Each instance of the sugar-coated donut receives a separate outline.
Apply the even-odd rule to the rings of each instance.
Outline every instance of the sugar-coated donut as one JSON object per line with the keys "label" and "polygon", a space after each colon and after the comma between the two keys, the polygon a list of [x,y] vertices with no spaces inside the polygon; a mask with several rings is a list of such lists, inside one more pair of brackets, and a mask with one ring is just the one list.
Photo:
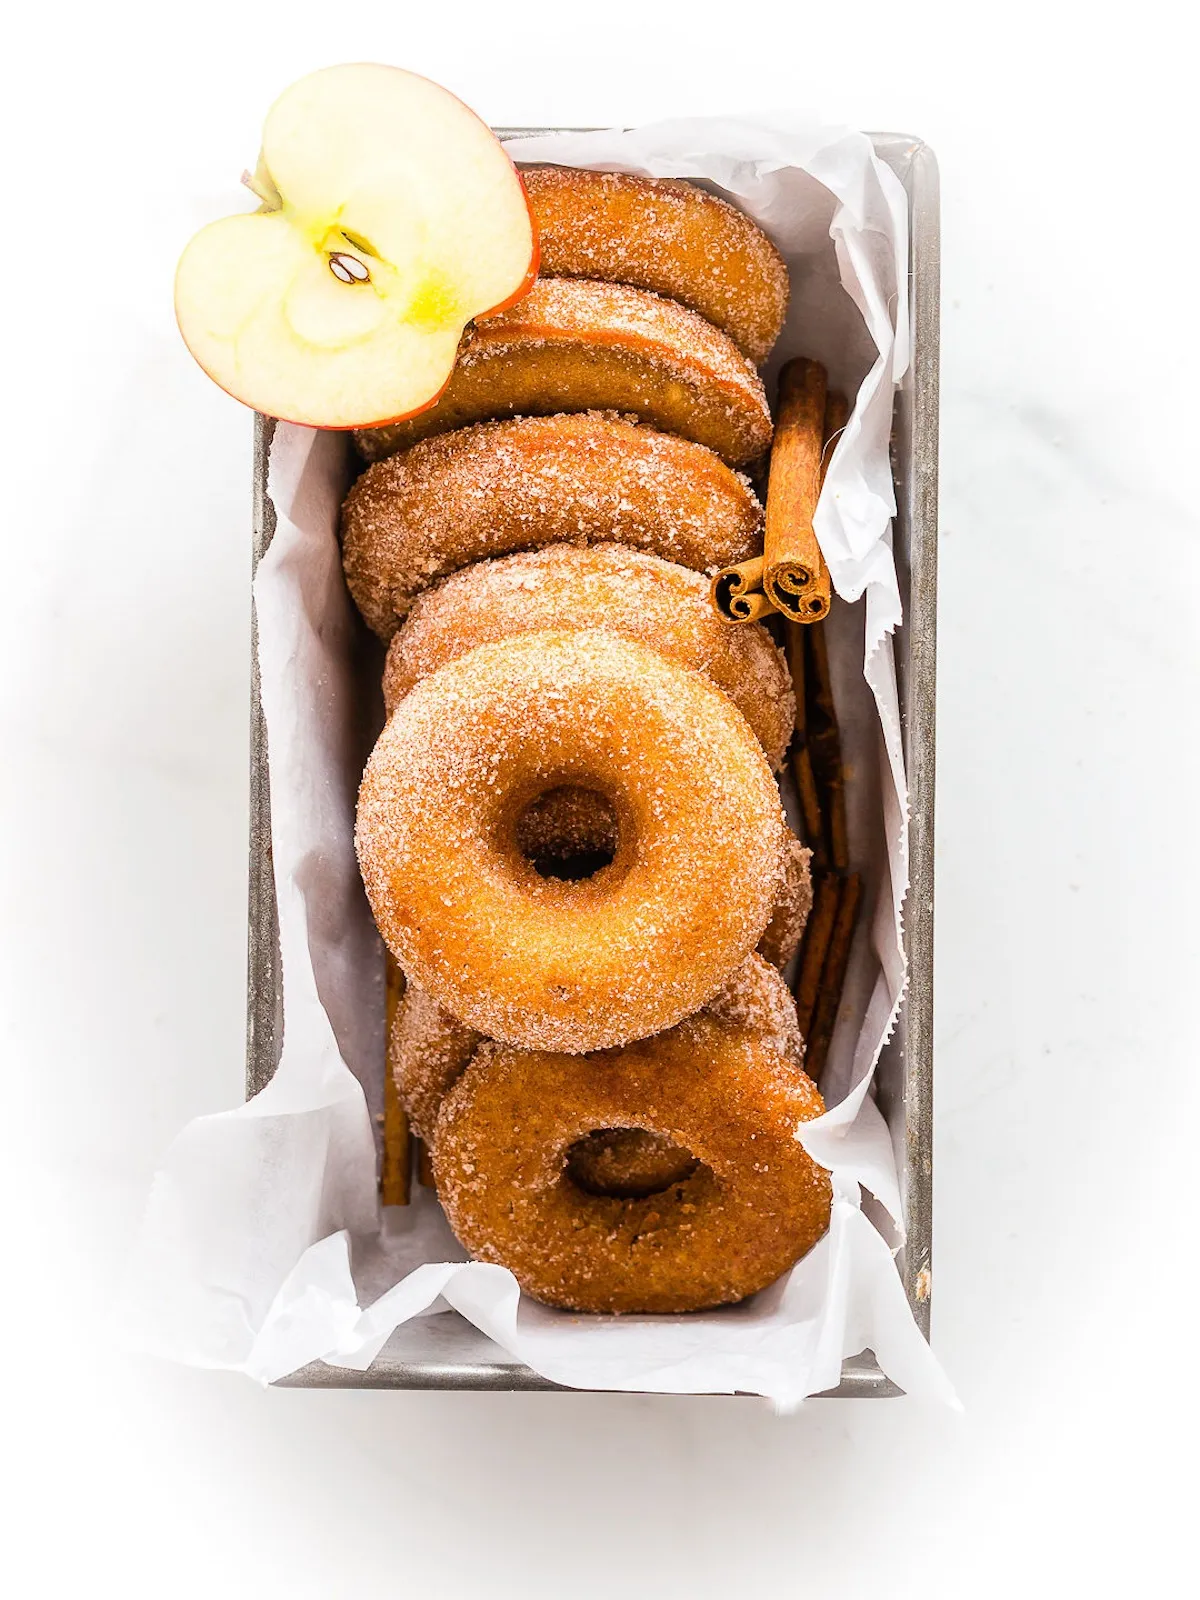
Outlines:
{"label": "sugar-coated donut", "polygon": [[763,386],[756,370],[728,336],[685,307],[641,289],[584,279],[540,279],[526,297],[508,311],[477,321],[465,335],[448,385],[434,406],[403,422],[354,433],[367,460],[376,460],[426,437],[485,419],[599,409],[631,414],[659,428],[710,448],[731,465],[740,466],[763,455],[771,443],[772,424]]}
{"label": "sugar-coated donut", "polygon": [[430,438],[367,468],[347,495],[342,514],[344,566],[350,591],[371,628],[386,641],[421,591],[472,562],[558,542],[618,541],[700,571],[740,562],[761,549],[762,509],[745,479],[702,446],[611,415],[574,413],[479,424]]}
{"label": "sugar-coated donut", "polygon": [[790,832],[785,847],[783,885],[770,921],[758,945],[759,953],[780,971],[787,967],[799,946],[812,906],[811,850]]}
{"label": "sugar-coated donut", "polygon": [[420,597],[389,648],[383,682],[384,701],[389,713],[420,679],[479,645],[526,632],[557,628],[603,628],[644,643],[683,666],[700,672],[727,694],[750,723],[774,770],[780,766],[794,730],[795,706],[787,660],[760,623],[730,629],[711,609],[706,578],[690,569],[615,543],[582,547],[559,545],[476,564],[459,572]]}
{"label": "sugar-coated donut", "polygon": [[[417,684],[390,718],[367,765],[359,797],[357,843],[364,882],[380,933],[405,972],[451,1013],[490,1037],[529,1048],[583,1051],[615,1046],[666,1029],[708,1001],[757,943],[770,918],[782,881],[786,829],[770,768],[744,717],[709,681],[636,642],[604,631],[548,631],[482,645]],[[541,876],[519,849],[516,831],[523,812],[541,796],[564,785],[603,794],[617,818],[618,844],[612,862],[581,882]]]}
{"label": "sugar-coated donut", "polygon": [[[434,1140],[437,1114],[446,1095],[486,1038],[451,1016],[416,986],[410,984],[396,1011],[389,1039],[388,1062],[413,1131],[431,1147]],[[635,1130],[611,1129],[599,1130],[572,1149],[569,1163],[574,1180],[593,1192],[629,1196],[654,1192],[690,1174],[695,1159],[665,1139]]]}
{"label": "sugar-coated donut", "polygon": [[486,1037],[457,1019],[416,984],[408,982],[395,1010],[388,1038],[387,1062],[401,1102],[407,1114],[413,1134],[432,1145],[438,1112],[446,1093],[466,1067]]}
{"label": "sugar-coated donut", "polygon": [[732,975],[703,1010],[724,1027],[751,1034],[768,1045],[774,1053],[798,1068],[804,1066],[805,1046],[800,1030],[795,999],[777,969],[757,953],[753,953]]}
{"label": "sugar-coated donut", "polygon": [[[487,1038],[451,1015],[415,984],[408,984],[397,1006],[388,1037],[388,1067],[414,1132],[432,1146],[440,1104]],[[689,1175],[694,1158],[660,1138],[621,1128],[601,1130],[571,1151],[571,1171],[582,1186],[598,1193],[647,1194]],[[799,1068],[804,1052],[794,999],[776,970],[755,953],[738,968],[704,1009],[725,1026],[755,1033]]]}
{"label": "sugar-coated donut", "polygon": [[627,1199],[641,1198],[661,1191],[688,1178],[696,1170],[697,1162],[692,1154],[665,1136],[639,1129],[609,1128],[594,1130],[576,1142],[567,1153],[565,1167],[570,1179],[587,1193]]}
{"label": "sugar-coated donut", "polygon": [[[565,786],[547,792],[524,813],[517,827],[517,843],[522,853],[543,876],[572,877],[586,876],[612,859],[617,845],[616,815],[604,797],[594,792]],[[798,949],[812,906],[811,850],[788,830],[785,841],[782,885],[770,920],[758,944],[758,953],[780,972],[785,969]]]}
{"label": "sugar-coated donut", "polygon": [[732,205],[683,180],[549,166],[527,166],[521,172],[538,227],[541,253],[540,271],[544,276],[603,279],[647,289],[682,302],[728,334],[752,362],[762,364],[782,330],[789,294],[787,266],[778,250],[755,223]]}
{"label": "sugar-coated donut", "polygon": [[587,876],[612,859],[618,848],[618,829],[616,813],[604,796],[595,791],[564,785],[550,790],[536,799],[522,814],[516,828],[516,843],[522,854],[542,876],[576,878]]}
{"label": "sugar-coated donut", "polygon": [[[821,1114],[824,1103],[812,1082],[763,1038],[702,1013],[657,1037],[596,1055],[567,1055],[483,1045],[450,1091],[439,1113],[433,1159],[439,1197],[457,1237],[476,1257],[509,1267],[525,1292],[549,1305],[597,1313],[674,1313],[735,1302],[769,1285],[810,1249],[828,1228],[831,1200],[830,1180],[794,1136],[798,1125]],[[589,1193],[567,1172],[568,1152],[591,1133],[614,1127],[637,1128],[681,1147],[700,1163],[687,1178],[645,1198],[624,1198]]]}

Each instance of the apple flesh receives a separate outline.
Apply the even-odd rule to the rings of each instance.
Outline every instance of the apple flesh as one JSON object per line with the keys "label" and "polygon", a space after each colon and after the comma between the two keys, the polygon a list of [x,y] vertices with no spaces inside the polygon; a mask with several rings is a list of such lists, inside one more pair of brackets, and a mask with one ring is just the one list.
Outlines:
{"label": "apple flesh", "polygon": [[504,309],[526,294],[537,274],[537,234],[519,175],[489,128],[453,95],[427,79],[387,65],[358,64],[320,70],[285,91],[268,113],[257,171],[245,180],[262,202],[258,211],[223,219],[204,228],[189,244],[177,268],[174,307],[185,343],[205,371],[230,394],[265,414],[318,427],[349,428],[399,420],[431,406],[449,380],[463,328],[474,318]]}

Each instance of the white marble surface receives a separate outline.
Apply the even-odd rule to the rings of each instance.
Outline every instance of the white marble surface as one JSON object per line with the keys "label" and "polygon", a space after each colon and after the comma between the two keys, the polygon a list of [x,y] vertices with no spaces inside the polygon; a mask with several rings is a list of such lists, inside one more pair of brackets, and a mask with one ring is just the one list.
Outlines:
{"label": "white marble surface", "polygon": [[[25,15],[3,112],[9,132],[5,428],[3,643],[3,1120],[5,1433],[17,1504],[4,1558],[21,1594],[63,1596],[85,1582],[125,1596],[609,1595],[810,1592],[842,1598],[1181,1591],[1188,1467],[1196,1442],[1191,1153],[1195,1123],[1195,848],[1198,541],[1189,295],[1197,260],[1188,57],[1172,5],[1121,13],[1023,1],[983,16],[960,6],[739,7],[736,28],[718,10],[615,4],[594,15],[537,0],[510,14],[470,3],[418,13],[376,0],[338,9],[207,4],[194,13],[118,2],[104,9],[66,4]],[[922,134],[942,161],[945,239],[939,757],[935,1342],[967,1405],[961,1419],[908,1404],[817,1403],[784,1422],[749,1400],[261,1392],[237,1379],[134,1362],[104,1348],[101,1321],[157,1154],[185,1119],[237,1097],[242,1073],[248,628],[249,421],[194,370],[171,325],[170,270],[187,234],[229,204],[271,94],[302,72],[332,60],[378,58],[428,71],[500,124],[640,120],[662,113],[809,104],[834,119]]]}

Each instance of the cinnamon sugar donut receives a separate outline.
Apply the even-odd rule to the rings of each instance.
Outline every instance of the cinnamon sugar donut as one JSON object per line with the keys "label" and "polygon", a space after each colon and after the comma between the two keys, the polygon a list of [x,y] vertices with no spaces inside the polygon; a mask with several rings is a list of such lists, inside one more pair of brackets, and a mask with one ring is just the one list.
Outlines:
{"label": "cinnamon sugar donut", "polygon": [[594,1130],[575,1142],[568,1151],[565,1164],[568,1177],[581,1189],[590,1194],[627,1199],[645,1198],[691,1176],[698,1164],[690,1152],[663,1135],[639,1129],[617,1127]]}
{"label": "cinnamon sugar donut", "polygon": [[438,1111],[447,1092],[469,1063],[486,1037],[455,1018],[415,984],[409,981],[396,1007],[388,1037],[387,1059],[390,1072],[414,1134],[431,1146],[433,1141]]}
{"label": "cinnamon sugar donut", "polygon": [[[388,1067],[414,1132],[430,1146],[434,1141],[438,1113],[445,1097],[483,1044],[491,1040],[458,1020],[415,985],[409,984],[395,1011],[388,1038]],[[689,1175],[695,1160],[666,1140],[623,1127],[600,1130],[571,1149],[571,1176],[594,1193],[647,1194]],[[804,1050],[793,997],[777,972],[757,954],[749,956],[704,1009],[723,1026],[756,1034],[797,1067],[802,1066]]]}
{"label": "cinnamon sugar donut", "polygon": [[[388,1062],[414,1132],[431,1147],[434,1141],[437,1114],[447,1093],[485,1042],[485,1037],[454,1019],[420,990],[411,985],[395,1015],[389,1039]],[[596,1193],[648,1194],[688,1175],[694,1165],[693,1157],[662,1139],[630,1129],[601,1129],[571,1150],[571,1173],[582,1186]]]}
{"label": "cinnamon sugar donut", "polygon": [[[769,1285],[812,1247],[829,1226],[831,1183],[794,1136],[798,1125],[821,1114],[824,1105],[813,1083],[766,1040],[701,1013],[656,1038],[595,1055],[579,1056],[483,1045],[447,1096],[438,1118],[433,1160],[439,1197],[457,1237],[477,1258],[509,1267],[525,1292],[548,1305],[597,1313],[675,1313],[735,1302]],[[568,1154],[579,1139],[615,1126],[643,1130],[690,1152],[698,1164],[688,1177],[641,1199],[589,1193],[567,1173]]]}
{"label": "cinnamon sugar donut", "polygon": [[788,302],[788,271],[782,256],[760,228],[736,207],[684,180],[549,166],[526,166],[520,170],[538,227],[541,253],[540,270],[542,276],[603,279],[647,289],[683,303],[724,331],[756,366],[764,362],[782,329]]}
{"label": "cinnamon sugar donut", "polygon": [[612,859],[616,852],[619,838],[616,813],[604,796],[595,791],[564,785],[547,791],[531,804],[518,820],[515,837],[521,853],[543,877],[576,878],[589,875]]}
{"label": "cinnamon sugar donut", "polygon": [[[416,685],[390,718],[368,763],[359,796],[357,843],[364,883],[381,935],[406,973],[454,1015],[490,1037],[526,1047],[581,1051],[613,1046],[666,1029],[705,1003],[758,943],[780,890],[786,829],[771,771],[747,723],[720,690],[641,644],[601,631],[528,633],[474,649]],[[566,785],[603,794],[617,817],[618,845],[612,863],[580,882],[541,877],[515,841],[519,817],[540,795]]]}
{"label": "cinnamon sugar donut", "polygon": [[527,632],[556,628],[602,628],[646,644],[680,665],[702,673],[733,700],[757,736],[774,771],[780,766],[794,730],[795,706],[788,665],[767,630],[758,623],[730,629],[712,611],[705,578],[691,570],[615,543],[582,547],[558,545],[477,564],[459,572],[418,598],[405,624],[392,639],[382,682],[389,713],[418,681],[481,644]]}
{"label": "cinnamon sugar donut", "polygon": [[471,562],[558,542],[618,541],[701,571],[742,561],[761,548],[762,510],[747,482],[705,447],[611,416],[585,412],[487,423],[437,436],[367,468],[350,491],[342,511],[344,566],[351,593],[372,630],[387,641],[418,593]]}
{"label": "cinnamon sugar donut", "polygon": [[426,437],[485,419],[598,409],[629,413],[661,429],[709,447],[734,467],[763,456],[771,442],[772,424],[763,386],[756,370],[728,336],[685,307],[644,290],[586,279],[544,278],[512,309],[477,321],[464,336],[448,386],[434,406],[405,421],[354,433],[367,460],[377,460]]}
{"label": "cinnamon sugar donut", "polygon": [[787,967],[799,946],[812,906],[811,850],[789,831],[785,846],[783,884],[770,921],[758,946],[760,954],[780,971]]}
{"label": "cinnamon sugar donut", "polygon": [[[410,985],[396,1012],[389,1037],[388,1064],[414,1132],[432,1148],[438,1115],[443,1099],[487,1039],[454,1018],[420,989]],[[629,1196],[652,1193],[690,1174],[695,1164],[691,1155],[657,1136],[619,1128],[598,1131],[572,1148],[569,1165],[574,1179],[591,1192]]]}
{"label": "cinnamon sugar donut", "polygon": [[[547,792],[522,815],[515,835],[522,854],[542,876],[574,878],[588,875],[612,859],[617,845],[616,817],[610,805],[596,792],[564,786]],[[788,828],[785,839],[782,884],[772,915],[756,950],[778,971],[783,971],[797,951],[812,907],[811,851]]]}

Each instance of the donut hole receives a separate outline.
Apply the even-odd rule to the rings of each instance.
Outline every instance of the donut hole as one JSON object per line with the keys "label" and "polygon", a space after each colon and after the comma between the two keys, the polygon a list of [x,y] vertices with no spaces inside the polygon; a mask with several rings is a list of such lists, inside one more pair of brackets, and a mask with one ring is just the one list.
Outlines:
{"label": "donut hole", "polygon": [[568,1179],[587,1194],[622,1199],[640,1199],[667,1189],[691,1176],[701,1163],[690,1152],[663,1135],[632,1128],[604,1128],[591,1131],[570,1145],[565,1158],[565,1172]]}
{"label": "donut hole", "polygon": [[620,829],[616,810],[609,798],[599,791],[573,785],[559,785],[535,797],[516,818],[516,842],[519,852],[540,877],[568,882],[585,881],[612,864],[617,854],[620,841]]}

